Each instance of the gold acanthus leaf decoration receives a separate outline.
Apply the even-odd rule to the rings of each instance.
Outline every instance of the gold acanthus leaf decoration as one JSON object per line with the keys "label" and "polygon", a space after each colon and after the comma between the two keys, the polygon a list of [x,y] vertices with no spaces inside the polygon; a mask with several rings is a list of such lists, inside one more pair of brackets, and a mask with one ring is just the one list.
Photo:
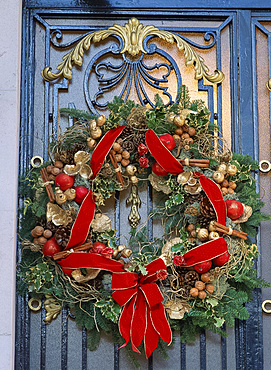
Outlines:
{"label": "gold acanthus leaf decoration", "polygon": [[170,301],[172,300],[166,302],[164,306],[168,314],[171,319],[182,319],[184,316],[185,312],[189,312],[191,309],[191,307],[189,303],[188,302],[177,299],[173,301]]}
{"label": "gold acanthus leaf decoration", "polygon": [[52,73],[52,67],[48,66],[41,72],[43,78],[48,81],[52,81],[57,79],[62,76],[68,79],[72,79],[72,70],[73,64],[80,66],[82,65],[84,52],[90,48],[92,42],[98,42],[114,35],[119,36],[123,41],[124,46],[120,53],[126,52],[133,56],[135,56],[140,53],[147,53],[143,46],[143,42],[146,37],[151,35],[156,36],[171,44],[175,42],[178,49],[184,52],[186,66],[194,66],[195,72],[195,79],[198,80],[204,77],[209,81],[213,83],[221,83],[225,77],[222,71],[215,70],[213,74],[209,74],[209,70],[205,63],[203,58],[197,54],[193,48],[179,35],[164,30],[160,30],[152,25],[144,26],[135,18],[132,18],[123,26],[115,24],[107,29],[89,33],[80,40],[70,52],[63,56],[63,61],[57,66],[58,73]]}
{"label": "gold acanthus leaf decoration", "polygon": [[86,179],[88,179],[92,176],[93,172],[91,168],[88,164],[86,164],[90,159],[90,154],[84,151],[79,151],[75,153],[74,158],[75,165],[65,165],[64,170],[65,173],[71,176],[76,176],[74,175],[80,174],[80,176]]}
{"label": "gold acanthus leaf decoration", "polygon": [[65,210],[56,204],[50,203],[51,202],[47,203],[47,211],[46,215],[47,219],[47,222],[51,221],[57,226],[63,225],[65,226],[72,222],[75,213],[75,209],[73,207],[69,210]]}
{"label": "gold acanthus leaf decoration", "polygon": [[46,312],[46,316],[44,320],[47,323],[49,323],[58,316],[61,311],[62,307],[60,303],[51,295],[49,294],[45,294],[45,298],[44,305]]}

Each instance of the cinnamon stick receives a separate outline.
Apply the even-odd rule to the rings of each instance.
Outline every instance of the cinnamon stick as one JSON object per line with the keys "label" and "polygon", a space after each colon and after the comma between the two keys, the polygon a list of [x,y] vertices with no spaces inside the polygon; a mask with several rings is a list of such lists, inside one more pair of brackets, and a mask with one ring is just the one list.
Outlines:
{"label": "cinnamon stick", "polygon": [[110,151],[109,153],[109,156],[112,164],[116,171],[116,176],[117,176],[119,183],[120,181],[121,186],[124,186],[124,180],[122,174],[120,170],[120,168],[115,158],[114,153],[113,155]]}
{"label": "cinnamon stick", "polygon": [[247,239],[247,233],[236,230],[231,229],[227,227],[226,226],[216,222],[215,220],[214,222],[214,226],[216,229],[216,231],[228,234],[229,235],[233,235],[242,239],[245,240]]}
{"label": "cinnamon stick", "polygon": [[45,168],[42,168],[40,172],[41,174],[42,179],[44,183],[45,188],[49,198],[49,200],[52,203],[56,202],[55,201],[55,196],[51,185],[49,181],[49,178],[47,172]]}
{"label": "cinnamon stick", "polygon": [[68,257],[68,255],[74,251],[75,252],[83,251],[91,249],[93,245],[92,242],[88,242],[90,243],[86,243],[68,250],[63,250],[65,251],[58,252],[53,255],[53,259],[55,260],[59,260]]}
{"label": "cinnamon stick", "polygon": [[197,159],[188,158],[184,159],[181,159],[179,160],[182,165],[186,165],[198,167],[204,168],[208,168],[209,166],[209,160],[205,159]]}

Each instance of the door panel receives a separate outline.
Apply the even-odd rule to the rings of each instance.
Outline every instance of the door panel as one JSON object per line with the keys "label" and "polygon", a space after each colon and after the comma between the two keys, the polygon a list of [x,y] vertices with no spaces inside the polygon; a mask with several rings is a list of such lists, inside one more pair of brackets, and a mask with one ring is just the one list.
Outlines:
{"label": "door panel", "polygon": [[[70,82],[64,78],[52,83],[44,82],[40,72],[47,66],[52,66],[54,73],[62,57],[74,47],[74,43],[88,32],[109,27],[116,23],[123,25],[135,15],[143,25],[153,24],[160,29],[178,33],[189,40],[195,49],[204,59],[211,73],[217,68],[225,73],[225,81],[217,86],[204,79],[195,81],[193,66],[186,68],[183,51],[159,39],[154,43],[169,56],[148,56],[145,63],[151,65],[168,60],[175,60],[180,72],[182,83],[188,86],[191,98],[204,100],[211,112],[211,119],[218,123],[225,138],[234,151],[251,154],[258,160],[258,133],[257,109],[259,114],[260,159],[270,157],[270,128],[265,109],[269,106],[269,93],[265,91],[259,78],[268,74],[267,62],[269,53],[258,53],[255,44],[253,71],[257,76],[253,81],[259,95],[252,91],[252,67],[247,57],[247,51],[251,45],[251,31],[258,48],[262,48],[260,43],[267,43],[266,33],[262,36],[251,21],[250,11],[182,11],[176,8],[172,11],[135,9],[111,8],[105,12],[102,6],[108,6],[107,1],[92,9],[76,8],[76,2],[71,1],[71,6],[59,10],[49,4],[47,9],[39,8],[32,2],[25,2],[23,23],[24,39],[22,54],[23,58],[21,145],[21,171],[26,170],[33,155],[42,155],[46,161],[48,154],[46,148],[51,135],[58,135],[71,121],[59,114],[59,107],[75,107],[82,110],[88,110],[98,89],[97,73],[89,75],[94,58],[96,63],[110,62],[115,65],[121,61],[112,55],[97,59],[97,54],[116,43],[116,39],[110,38],[90,47],[84,54],[82,67],[74,66],[72,70],[73,76]],[[28,297],[18,297],[17,318],[16,369],[100,369],[127,369],[132,368],[124,350],[119,352],[108,337],[103,336],[98,350],[92,353],[86,349],[86,332],[79,330],[67,309],[63,308],[62,313],[49,325],[44,325],[45,309],[35,313],[28,311]],[[195,370],[200,369],[262,369],[262,346],[261,297],[260,292],[255,292],[255,300],[248,306],[252,316],[246,323],[238,321],[235,328],[227,328],[228,338],[221,338],[216,334],[203,332],[193,345],[180,344],[179,332],[175,338],[175,344],[168,350],[169,359],[164,361],[157,352],[147,362],[143,356],[135,356],[142,368]],[[120,196],[106,204],[108,214],[117,230],[121,242],[125,242],[128,235],[125,225],[129,212],[124,203],[127,196],[123,191]],[[269,281],[266,261],[271,258],[268,249],[268,228],[265,223],[261,231],[261,249],[263,276]],[[140,211],[142,221],[147,220],[147,211],[151,209],[152,199],[148,189],[142,189],[140,196],[142,203]],[[174,101],[177,92],[178,78],[172,72],[169,77],[168,87]],[[266,193],[270,194],[270,174],[260,175],[260,185],[267,189]],[[104,102],[113,98],[123,87],[116,86],[105,94]],[[157,236],[161,232],[158,225],[149,225],[149,232]],[[158,90],[148,85],[148,93],[152,98]],[[140,100],[134,88],[128,98]],[[267,341],[270,330],[263,329],[263,338]],[[266,328],[270,325],[270,317],[264,317]],[[270,300],[270,293],[266,289],[264,298]],[[266,198],[268,204],[266,210],[270,212],[270,198]],[[159,71],[154,71],[154,77],[159,78]],[[109,76],[113,76],[115,72],[107,71]],[[269,360],[268,350],[263,354]],[[101,112],[105,111],[94,105]]]}

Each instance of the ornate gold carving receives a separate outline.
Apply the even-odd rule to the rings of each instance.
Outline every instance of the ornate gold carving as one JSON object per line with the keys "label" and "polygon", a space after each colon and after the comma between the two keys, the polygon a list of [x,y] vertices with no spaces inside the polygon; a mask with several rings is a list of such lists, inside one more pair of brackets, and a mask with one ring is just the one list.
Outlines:
{"label": "ornate gold carving", "polygon": [[46,299],[45,300],[44,305],[46,312],[46,316],[44,320],[44,321],[48,323],[55,319],[61,311],[62,307],[60,303],[52,296],[49,294],[45,294]]}
{"label": "ornate gold carving", "polygon": [[270,91],[271,91],[271,79],[269,79],[266,84],[267,89]]}
{"label": "ornate gold carving", "polygon": [[138,189],[137,185],[133,184],[132,183],[131,189],[131,193],[129,197],[127,198],[126,203],[127,205],[131,204],[131,211],[128,217],[131,227],[135,228],[136,227],[137,227],[139,223],[141,218],[138,211],[138,207],[141,205],[141,201],[138,194]]}
{"label": "ornate gold carving", "polygon": [[205,64],[203,58],[197,54],[191,46],[180,36],[164,30],[160,30],[152,25],[144,26],[135,18],[131,18],[125,25],[124,27],[120,25],[114,25],[105,30],[96,31],[89,34],[82,38],[70,52],[63,57],[63,61],[57,67],[59,73],[53,73],[50,66],[45,67],[41,73],[44,79],[48,81],[52,81],[62,76],[68,79],[72,79],[72,70],[73,64],[82,66],[84,51],[89,49],[92,42],[98,42],[114,35],[119,36],[123,41],[124,45],[122,51],[122,53],[126,52],[133,56],[135,56],[141,52],[146,54],[146,51],[143,46],[143,41],[147,36],[152,35],[156,36],[171,44],[176,43],[177,47],[180,51],[184,50],[184,55],[187,67],[193,65],[195,70],[195,79],[198,80],[204,77],[209,81],[213,83],[219,83],[224,80],[224,73],[216,69],[213,74],[209,74],[209,69]]}

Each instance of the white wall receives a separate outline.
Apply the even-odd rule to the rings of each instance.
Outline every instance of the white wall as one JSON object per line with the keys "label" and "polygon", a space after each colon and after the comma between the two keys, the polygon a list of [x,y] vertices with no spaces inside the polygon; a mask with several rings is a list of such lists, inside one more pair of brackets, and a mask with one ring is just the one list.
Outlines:
{"label": "white wall", "polygon": [[21,26],[21,0],[2,1],[1,2],[0,43],[0,152],[1,173],[0,178],[0,192],[1,196],[0,201],[0,272],[1,270],[0,280],[0,370],[14,369],[14,323],[15,301],[15,262],[16,240],[16,221],[17,187],[18,151],[18,144],[20,96],[20,70]]}

